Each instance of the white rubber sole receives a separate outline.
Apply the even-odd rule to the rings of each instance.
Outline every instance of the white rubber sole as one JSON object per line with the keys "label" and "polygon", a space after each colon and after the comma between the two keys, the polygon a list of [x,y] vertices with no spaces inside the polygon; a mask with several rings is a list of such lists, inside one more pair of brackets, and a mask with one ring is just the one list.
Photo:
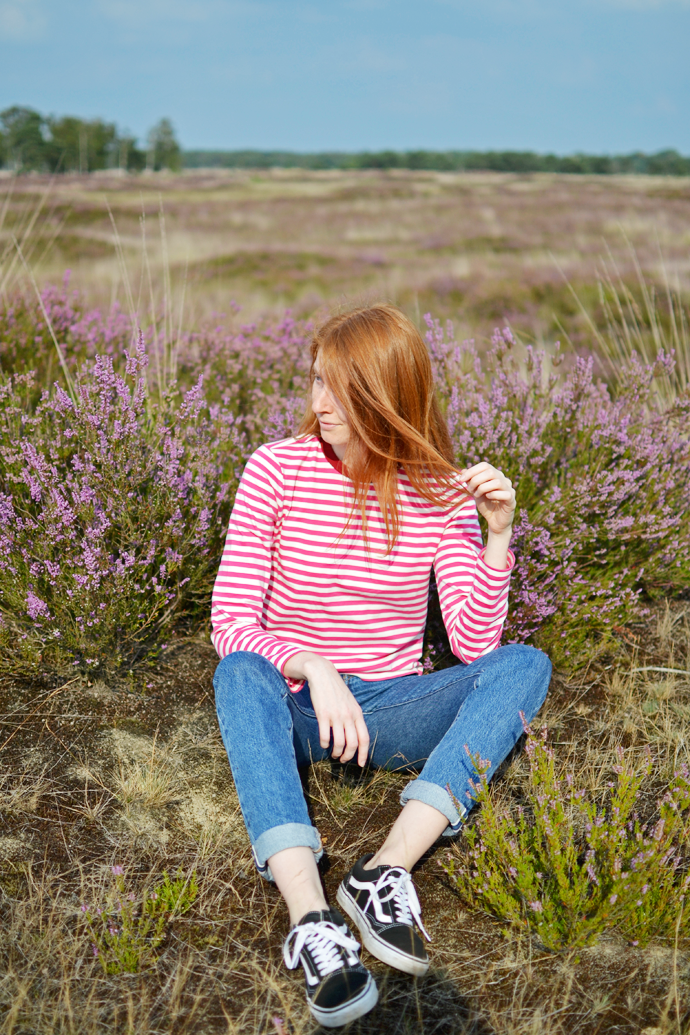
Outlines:
{"label": "white rubber sole", "polygon": [[378,989],[370,974],[368,983],[357,998],[334,1010],[323,1010],[307,999],[311,1014],[323,1027],[334,1028],[343,1026],[359,1018],[372,1010],[378,1000]]}
{"label": "white rubber sole", "polygon": [[356,902],[341,883],[336,896],[338,903],[357,926],[363,943],[367,950],[379,960],[396,969],[413,976],[420,977],[426,974],[429,968],[429,961],[424,962],[395,950],[372,931]]}

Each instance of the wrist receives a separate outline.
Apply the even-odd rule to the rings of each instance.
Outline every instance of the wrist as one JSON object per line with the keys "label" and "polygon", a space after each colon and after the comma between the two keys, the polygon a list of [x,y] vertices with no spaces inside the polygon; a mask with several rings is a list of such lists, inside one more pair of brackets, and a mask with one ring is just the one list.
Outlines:
{"label": "wrist", "polygon": [[488,533],[488,539],[498,542],[502,542],[509,543],[512,537],[513,528],[512,523],[510,525],[498,532],[489,528]]}
{"label": "wrist", "polygon": [[290,657],[287,662],[283,665],[282,670],[283,674],[287,677],[296,680],[303,680],[309,678],[306,670],[313,670],[313,660],[319,657],[312,652],[304,651],[299,651]]}
{"label": "wrist", "polygon": [[483,552],[483,558],[487,566],[498,571],[502,571],[506,570],[510,567],[509,556],[509,549],[512,530],[512,526],[498,533],[490,530],[487,539],[487,544]]}
{"label": "wrist", "polygon": [[300,666],[304,674],[304,677],[309,681],[311,677],[319,671],[323,670],[324,666],[328,666],[332,663],[322,656],[312,652],[304,652]]}

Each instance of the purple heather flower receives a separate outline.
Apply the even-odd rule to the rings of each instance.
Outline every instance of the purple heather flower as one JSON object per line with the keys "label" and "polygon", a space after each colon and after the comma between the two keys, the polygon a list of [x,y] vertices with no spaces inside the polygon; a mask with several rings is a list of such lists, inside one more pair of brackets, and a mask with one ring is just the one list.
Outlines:
{"label": "purple heather flower", "polygon": [[30,589],[27,591],[27,612],[32,620],[35,621],[40,618],[50,619],[51,615],[48,605],[41,599]]}

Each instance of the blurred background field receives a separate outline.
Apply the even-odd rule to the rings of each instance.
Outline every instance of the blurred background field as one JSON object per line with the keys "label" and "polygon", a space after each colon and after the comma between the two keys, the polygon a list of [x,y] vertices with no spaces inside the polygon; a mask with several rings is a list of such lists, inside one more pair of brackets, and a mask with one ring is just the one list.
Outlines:
{"label": "blurred background field", "polygon": [[592,331],[573,294],[574,290],[597,326],[606,324],[598,292],[602,274],[622,278],[639,300],[637,262],[650,285],[656,286],[663,301],[669,286],[685,297],[690,289],[690,178],[676,177],[427,172],[404,170],[240,170],[138,175],[34,176],[0,178],[0,285],[5,294],[26,277],[11,240],[15,235],[40,284],[61,280],[66,267],[89,303],[107,308],[115,301],[138,308],[163,305],[166,292],[172,292],[176,316],[188,330],[213,313],[231,314],[232,300],[242,307],[242,321],[291,309],[297,317],[311,317],[346,299],[385,298],[399,303],[417,322],[424,313],[453,320],[458,336],[488,337],[496,325],[508,322],[527,339],[546,344],[566,332],[573,344],[587,346]]}

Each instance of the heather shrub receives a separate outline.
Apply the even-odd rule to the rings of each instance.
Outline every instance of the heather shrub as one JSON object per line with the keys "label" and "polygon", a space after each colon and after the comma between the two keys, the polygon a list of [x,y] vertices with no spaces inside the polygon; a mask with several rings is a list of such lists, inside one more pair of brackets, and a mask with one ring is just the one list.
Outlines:
{"label": "heather shrub", "polygon": [[60,367],[51,333],[51,328],[59,343],[68,366],[75,367],[84,360],[99,355],[124,356],[135,339],[137,332],[129,318],[116,303],[105,313],[99,309],[87,309],[78,291],[69,289],[70,271],[67,270],[61,286],[47,285],[41,293],[42,306],[34,296],[16,293],[0,309],[0,369],[6,373],[34,372],[37,386],[48,388],[60,377]]}
{"label": "heather shrub", "polygon": [[156,961],[156,951],[166,939],[171,921],[189,911],[198,894],[198,884],[194,870],[187,878],[181,869],[171,878],[167,871],[163,871],[162,879],[139,897],[128,888],[123,867],[116,865],[111,868],[115,881],[102,905],[82,904],[81,909],[94,956],[99,960],[105,974],[138,973],[143,967]]}
{"label": "heather shrub", "polygon": [[[41,304],[17,297],[0,309],[0,360],[6,375],[2,390],[0,605],[5,651],[36,664],[130,664],[160,641],[164,628],[184,614],[204,613],[236,480],[247,454],[260,443],[291,435],[303,412],[308,378],[310,325],[287,314],[280,322],[234,326],[236,313],[175,337],[164,314],[151,316],[139,352],[132,360],[132,319],[118,310],[89,312],[65,279],[61,288],[45,288]],[[675,356],[661,352],[653,364],[632,355],[621,360],[613,388],[594,378],[594,358],[569,354],[565,363],[529,346],[523,349],[508,330],[497,332],[484,354],[429,318],[427,336],[459,464],[487,459],[511,474],[519,495],[513,546],[516,556],[505,639],[538,642],[560,664],[574,665],[604,647],[613,627],[641,616],[647,599],[687,587],[690,577],[690,393],[657,390],[670,383]],[[424,666],[443,664],[449,652],[438,610],[432,600]],[[77,386],[71,399],[46,316]],[[61,517],[65,498],[74,517]],[[175,474],[167,456],[175,452]]]}
{"label": "heather shrub", "polygon": [[184,616],[206,620],[211,585],[217,568],[233,494],[245,451],[244,440],[224,407],[205,403],[201,381],[184,394],[174,387],[160,397],[149,394],[146,378],[147,354],[142,342],[126,360],[123,373],[116,373],[111,357],[99,356],[76,371],[73,397],[58,386],[33,406],[34,379],[31,374],[6,375],[0,383],[0,635],[3,653],[18,667],[94,668],[130,665],[157,648],[166,629]]}
{"label": "heather shrub", "polygon": [[487,459],[509,473],[517,489],[518,509],[512,546],[516,556],[506,634],[508,641],[535,638],[557,661],[573,663],[605,643],[612,627],[640,616],[645,598],[679,591],[690,583],[690,392],[685,391],[664,402],[654,388],[657,378],[668,379],[675,357],[660,352],[654,364],[642,363],[635,354],[619,369],[616,393],[594,377],[593,358],[573,357],[570,369],[561,374],[546,354],[529,346],[521,350],[509,330],[495,332],[489,352],[480,357],[472,342],[455,343],[451,329],[429,320],[428,340],[442,387],[444,405],[459,462],[474,463]]}
{"label": "heather shrub", "polygon": [[202,376],[212,399],[221,403],[233,415],[253,449],[264,442],[289,436],[298,424],[304,412],[309,383],[311,324],[297,321],[287,312],[281,321],[242,325],[237,330],[229,329],[218,322],[210,323],[197,332],[186,335],[182,341],[176,359],[176,372],[181,381],[188,382]]}
{"label": "heather shrub", "polygon": [[546,729],[536,736],[528,727],[526,749],[530,765],[529,785],[524,804],[501,806],[487,785],[486,768],[477,760],[476,802],[482,806],[475,822],[465,828],[462,846],[449,853],[443,866],[464,901],[508,923],[529,928],[549,950],[588,945],[607,928],[615,927],[634,944],[645,945],[653,938],[686,940],[690,935],[688,851],[690,844],[690,774],[685,766],[677,773],[658,804],[655,817],[643,823],[637,814],[644,782],[652,771],[651,758],[637,768],[623,750],[619,750],[614,780],[608,784],[608,801],[598,803],[576,786],[572,773],[558,774],[553,752],[546,742]]}
{"label": "heather shrub", "polygon": [[111,357],[116,372],[124,370],[128,354],[137,338],[143,334],[149,358],[146,381],[152,393],[163,393],[173,382],[181,388],[192,388],[202,376],[208,402],[220,404],[231,415],[254,448],[264,441],[290,434],[301,418],[308,387],[310,324],[295,320],[288,311],[280,321],[232,326],[241,308],[233,303],[230,314],[217,314],[198,330],[176,334],[169,314],[162,310],[147,313],[141,330],[116,302],[108,311],[87,308],[79,292],[69,288],[69,270],[61,286],[49,285],[41,291],[41,302],[31,295],[15,294],[0,310],[0,369],[6,373],[35,373],[35,400],[57,380],[66,387],[51,330],[55,335],[68,369],[74,371],[86,360],[101,356]]}

